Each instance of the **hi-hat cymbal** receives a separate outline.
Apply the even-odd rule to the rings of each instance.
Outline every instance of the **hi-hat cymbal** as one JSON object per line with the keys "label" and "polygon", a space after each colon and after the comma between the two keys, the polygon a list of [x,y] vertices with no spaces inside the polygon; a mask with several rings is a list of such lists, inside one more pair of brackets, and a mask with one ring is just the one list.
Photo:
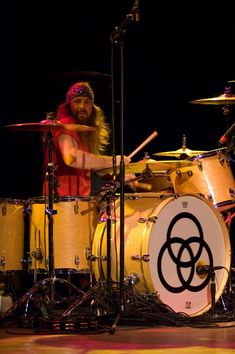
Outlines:
{"label": "hi-hat cymbal", "polygon": [[8,125],[4,126],[4,128],[6,128],[18,131],[23,131],[42,132],[46,132],[50,130],[63,130],[76,131],[85,132],[94,131],[95,129],[96,128],[84,125],[72,124],[73,123],[66,124],[62,124],[60,121],[47,119],[42,121],[34,123],[24,123]]}
{"label": "hi-hat cymbal", "polygon": [[160,156],[164,156],[179,157],[184,156],[189,157],[196,156],[200,154],[207,153],[208,151],[195,150],[191,150],[187,148],[181,148],[179,149],[174,151],[170,151],[155,153],[152,155]]}
{"label": "hi-hat cymbal", "polygon": [[[184,160],[170,160],[150,162],[145,162],[143,159],[142,161],[134,163],[130,163],[125,165],[125,173],[141,173],[148,172],[146,171],[150,170],[153,172],[174,170],[174,169],[191,166],[193,165],[197,165],[198,163],[194,161]],[[106,168],[104,169],[96,170],[100,176],[101,175],[112,174],[113,172],[113,168]],[[117,169],[117,174],[119,174],[120,170],[118,166]]]}
{"label": "hi-hat cymbal", "polygon": [[235,104],[235,95],[234,95],[230,93],[225,93],[216,97],[200,99],[199,99],[191,101],[189,102],[195,104],[210,105],[228,105]]}

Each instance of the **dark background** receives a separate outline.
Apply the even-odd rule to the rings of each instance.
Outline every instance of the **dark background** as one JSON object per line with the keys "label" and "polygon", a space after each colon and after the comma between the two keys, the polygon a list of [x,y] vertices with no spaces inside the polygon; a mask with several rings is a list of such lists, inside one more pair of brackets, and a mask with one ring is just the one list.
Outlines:
{"label": "dark background", "polygon": [[[1,113],[0,119],[1,163],[1,186],[0,195],[4,198],[27,198],[41,195],[42,171],[41,133],[7,130],[2,127],[8,124],[38,122],[46,118],[46,113],[54,111],[59,103],[63,101],[69,85],[79,79],[79,72],[84,71],[106,74],[101,76],[94,75],[87,77],[94,86],[97,103],[104,109],[110,123],[112,123],[112,91],[115,98],[115,114],[113,118],[117,153],[120,153],[120,91],[121,79],[120,60],[122,52],[124,85],[123,105],[124,109],[124,152],[127,156],[148,137],[155,129],[159,135],[133,158],[133,163],[143,158],[145,150],[153,159],[156,152],[180,149],[182,142],[182,135],[186,134],[187,147],[193,150],[210,150],[218,148],[218,140],[234,120],[234,109],[231,105],[231,114],[226,119],[221,105],[195,105],[190,103],[191,100],[214,97],[222,94],[229,80],[235,80],[235,25],[232,2],[220,3],[196,1],[186,4],[165,2],[159,6],[159,2],[140,0],[140,22],[131,21],[128,25],[121,46],[110,42],[110,35],[126,18],[133,6],[134,0],[76,1],[72,0],[60,1],[51,0],[19,1],[2,2],[1,9]],[[113,73],[114,84],[113,89],[109,75]],[[235,83],[230,83],[231,89],[235,94]]]}

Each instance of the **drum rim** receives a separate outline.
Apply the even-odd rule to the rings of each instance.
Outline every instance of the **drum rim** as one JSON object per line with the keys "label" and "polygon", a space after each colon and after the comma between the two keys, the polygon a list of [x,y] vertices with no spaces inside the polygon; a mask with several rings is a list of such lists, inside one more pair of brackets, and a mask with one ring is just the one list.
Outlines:
{"label": "drum rim", "polygon": [[17,204],[24,205],[26,201],[26,200],[18,198],[19,199],[15,198],[0,198],[0,203],[9,204]]}
{"label": "drum rim", "polygon": [[[95,201],[98,199],[94,196],[62,196],[55,198],[53,202],[55,203],[71,201],[79,202],[80,201]],[[28,199],[28,203],[33,203],[44,204],[48,203],[49,199],[48,196],[39,196],[37,197],[33,197]]]}
{"label": "drum rim", "polygon": [[198,159],[203,159],[203,158],[212,156],[222,154],[226,156],[227,156],[226,149],[227,148],[217,148],[219,149],[212,150],[205,153],[199,154],[195,156],[190,157],[188,160],[190,161],[194,161]]}

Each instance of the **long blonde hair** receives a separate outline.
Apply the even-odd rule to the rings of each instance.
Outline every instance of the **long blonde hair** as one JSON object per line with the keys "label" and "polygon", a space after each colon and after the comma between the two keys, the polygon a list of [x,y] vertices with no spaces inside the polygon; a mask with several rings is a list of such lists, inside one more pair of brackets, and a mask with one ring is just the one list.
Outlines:
{"label": "long blonde hair", "polygon": [[110,129],[109,125],[106,121],[104,113],[101,108],[93,104],[92,114],[91,115],[89,125],[94,127],[95,129],[94,131],[90,132],[83,132],[79,134],[80,137],[83,143],[87,145],[89,149],[89,151],[95,154],[101,154],[105,152],[110,141]]}

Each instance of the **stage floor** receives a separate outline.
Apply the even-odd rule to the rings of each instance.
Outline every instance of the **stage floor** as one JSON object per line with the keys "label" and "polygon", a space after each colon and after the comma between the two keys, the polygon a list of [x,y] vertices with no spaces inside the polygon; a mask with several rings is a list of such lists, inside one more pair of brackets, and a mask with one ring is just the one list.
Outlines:
{"label": "stage floor", "polygon": [[235,323],[230,323],[223,323],[221,327],[205,328],[201,328],[166,326],[129,326],[117,325],[114,334],[110,334],[108,328],[102,332],[87,333],[59,334],[38,333],[31,330],[9,327],[0,329],[0,352],[6,354],[14,353],[15,354],[25,353],[40,354],[48,354],[53,353],[58,354],[87,353],[92,354],[99,353],[106,354],[118,353],[122,354],[127,353],[139,353],[144,354],[151,353],[168,354],[172,348],[175,354],[179,353],[196,354],[200,353],[209,354],[215,353],[226,354],[235,353]]}
{"label": "stage floor", "polygon": [[[123,297],[125,313],[118,311],[120,304],[119,291],[114,287],[109,288],[101,283],[94,287],[85,290],[81,285],[82,275],[77,283],[69,283],[61,278],[57,278],[55,292],[50,289],[51,282],[49,282],[44,277],[32,287],[27,276],[27,281],[10,282],[18,292],[21,288],[21,296],[5,311],[0,313],[0,353],[9,354],[31,353],[36,354],[48,354],[52,353],[59,354],[87,353],[91,354],[100,353],[104,354],[121,353],[136,353],[145,354],[150,353],[169,354],[170,350],[174,348],[174,354],[180,353],[195,354],[235,353],[235,300],[234,285],[231,293],[226,290],[213,306],[210,299],[209,306],[204,312],[204,305],[202,305],[198,314],[194,316],[172,310],[168,305],[158,301],[155,294],[140,294],[131,286],[124,287]],[[0,296],[2,305],[7,302],[8,297]],[[55,294],[56,305],[51,303],[51,294]]]}

